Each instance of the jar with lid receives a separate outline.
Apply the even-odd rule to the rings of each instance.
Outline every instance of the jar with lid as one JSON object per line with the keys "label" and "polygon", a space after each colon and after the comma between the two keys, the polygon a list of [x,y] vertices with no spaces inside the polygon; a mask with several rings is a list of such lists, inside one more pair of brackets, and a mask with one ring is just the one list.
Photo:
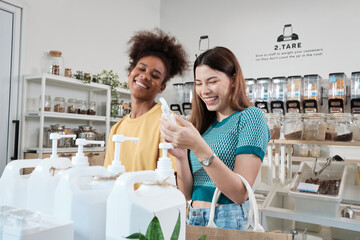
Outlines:
{"label": "jar with lid", "polygon": [[84,79],[84,75],[82,70],[81,72],[80,70],[75,72],[77,73],[73,75],[75,76],[74,77],[79,80],[83,80]]}
{"label": "jar with lid", "polygon": [[192,103],[193,93],[194,89],[193,91],[194,82],[185,82],[184,87],[184,102],[188,103]]}
{"label": "jar with lid", "polygon": [[360,143],[360,115],[357,114],[353,116],[353,140],[355,141],[359,141]]}
{"label": "jar with lid", "polygon": [[346,77],[345,73],[339,72],[341,73],[333,73],[329,74],[329,89],[328,98],[329,98],[328,102],[329,112],[332,113],[340,113],[344,112],[344,107],[346,103],[346,83],[345,81]]}
{"label": "jar with lid", "polygon": [[72,72],[71,68],[65,68],[64,72],[64,76],[67,77],[71,78],[72,76]]}
{"label": "jar with lid", "polygon": [[[51,111],[51,97],[49,95],[45,95],[44,102],[44,111]],[[40,95],[39,100],[40,98],[39,103],[39,111],[41,111],[42,107],[42,98]]]}
{"label": "jar with lid", "polygon": [[48,71],[46,72],[51,73],[57,75],[63,75],[64,71],[64,60],[62,54],[62,52],[57,50],[50,50],[48,54],[48,61],[47,65],[48,67]]}
{"label": "jar with lid", "polygon": [[281,122],[281,114],[277,113],[265,113],[266,120],[269,128],[270,130],[271,135],[271,139],[278,139],[280,138]]}
{"label": "jar with lid", "polygon": [[257,86],[256,91],[257,89],[256,95],[255,106],[259,108],[264,112],[266,113],[269,112],[269,108],[268,106],[270,98],[270,78],[265,77],[263,78],[259,78],[256,80]]}
{"label": "jar with lid", "polygon": [[54,100],[54,112],[65,112],[65,101],[64,97],[55,97]]}
{"label": "jar with lid", "polygon": [[247,78],[246,80],[245,78],[246,88],[246,93],[248,97],[250,102],[253,103],[254,103],[255,96],[256,90],[255,79],[251,78]]}
{"label": "jar with lid", "polygon": [[360,114],[360,72],[352,72],[351,77],[351,113],[356,114]]}
{"label": "jar with lid", "polygon": [[336,141],[351,141],[353,137],[353,133],[352,131],[353,129],[352,124],[353,126],[352,118],[350,113],[336,113],[334,114],[335,128],[335,134],[333,134],[333,140]]}
{"label": "jar with lid", "polygon": [[84,100],[77,100],[78,115],[79,114],[87,114],[88,107],[87,106],[87,102]]}
{"label": "jar with lid", "polygon": [[285,115],[284,122],[284,135],[285,139],[290,140],[298,140],[302,138],[303,130],[303,123],[301,114],[297,113],[289,113]]}
{"label": "jar with lid", "polygon": [[89,101],[87,113],[89,115],[96,115],[96,102],[94,101]]}
{"label": "jar with lid", "polygon": [[320,113],[306,113],[308,114],[304,114],[303,119],[304,126],[303,139],[308,140],[320,140],[320,141],[325,139],[326,127],[324,116],[324,114]]}
{"label": "jar with lid", "polygon": [[301,108],[303,95],[303,80],[302,76],[289,76],[287,79],[287,95],[286,99],[287,111],[290,112],[300,113],[301,112]]}
{"label": "jar with lid", "polygon": [[308,157],[309,155],[309,149],[308,145],[304,144],[301,144],[299,150],[300,156],[303,157]]}
{"label": "jar with lid", "polygon": [[312,112],[316,113],[317,111],[318,113],[318,108],[321,104],[320,91],[320,84],[321,78],[319,75],[315,74],[310,74],[312,75],[305,75],[304,78],[304,94],[303,108],[305,113]]}
{"label": "jar with lid", "polygon": [[270,105],[271,111],[275,113],[275,112],[284,113],[285,111],[286,94],[287,90],[287,86],[286,77],[274,77],[273,79],[272,77],[271,88],[271,101]]}
{"label": "jar with lid", "polygon": [[68,98],[67,105],[67,112],[69,113],[73,113],[77,114],[78,113],[77,100],[78,99],[71,98],[69,100]]}

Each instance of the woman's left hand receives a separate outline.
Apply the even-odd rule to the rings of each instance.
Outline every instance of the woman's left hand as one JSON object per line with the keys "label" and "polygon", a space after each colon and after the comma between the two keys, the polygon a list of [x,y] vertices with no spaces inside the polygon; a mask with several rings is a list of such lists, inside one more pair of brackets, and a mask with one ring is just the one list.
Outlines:
{"label": "woman's left hand", "polygon": [[192,150],[200,143],[204,141],[200,134],[197,130],[193,125],[193,124],[185,120],[179,116],[175,114],[175,119],[181,125],[171,125],[168,121],[164,119],[160,119],[161,124],[160,129],[161,134],[165,141],[169,142],[176,148],[188,149]]}

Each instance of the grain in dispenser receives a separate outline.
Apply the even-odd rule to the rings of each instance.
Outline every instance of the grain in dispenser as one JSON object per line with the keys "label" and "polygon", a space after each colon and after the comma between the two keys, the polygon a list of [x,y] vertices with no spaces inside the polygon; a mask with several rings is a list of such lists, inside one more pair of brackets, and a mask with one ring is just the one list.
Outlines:
{"label": "grain in dispenser", "polygon": [[273,79],[272,77],[271,90],[271,98],[270,107],[272,112],[275,113],[280,113],[284,114],[285,112],[286,93],[287,89],[286,77],[274,77]]}
{"label": "grain in dispenser", "polygon": [[360,71],[358,72],[352,72],[351,77],[351,113],[354,114],[360,114]]}
{"label": "grain in dispenser", "polygon": [[329,113],[343,113],[346,102],[346,86],[345,81],[346,77],[345,73],[341,72],[339,73],[330,73],[329,76],[329,91],[328,95],[329,97],[328,101]]}
{"label": "grain in dispenser", "polygon": [[301,108],[303,95],[303,80],[302,76],[289,76],[287,79],[287,96],[286,107],[288,112],[292,112],[299,113],[301,112]]}
{"label": "grain in dispenser", "polygon": [[259,108],[265,113],[268,113],[269,111],[269,106],[268,108],[270,97],[270,78],[265,77],[263,78],[258,78],[256,82],[257,82],[257,88],[255,104],[254,105]]}
{"label": "grain in dispenser", "polygon": [[304,93],[303,108],[305,113],[317,113],[321,104],[320,87],[320,82],[322,78],[318,75],[316,74],[312,74],[310,75],[305,75],[304,78]]}

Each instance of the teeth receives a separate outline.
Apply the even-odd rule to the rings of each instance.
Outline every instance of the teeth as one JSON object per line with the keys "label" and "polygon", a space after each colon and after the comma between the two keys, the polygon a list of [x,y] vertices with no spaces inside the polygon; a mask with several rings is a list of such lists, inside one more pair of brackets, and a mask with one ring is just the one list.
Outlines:
{"label": "teeth", "polygon": [[217,98],[215,97],[211,98],[205,98],[205,100],[209,102],[215,100]]}
{"label": "teeth", "polygon": [[139,82],[136,82],[137,85],[143,87],[143,88],[147,88],[147,86]]}

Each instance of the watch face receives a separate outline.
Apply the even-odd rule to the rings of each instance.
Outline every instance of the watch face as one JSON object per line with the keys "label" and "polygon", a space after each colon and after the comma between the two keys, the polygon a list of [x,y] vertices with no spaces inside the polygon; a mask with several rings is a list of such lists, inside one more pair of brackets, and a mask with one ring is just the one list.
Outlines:
{"label": "watch face", "polygon": [[202,163],[204,166],[208,166],[209,164],[209,163],[208,159],[204,159],[202,162]]}

